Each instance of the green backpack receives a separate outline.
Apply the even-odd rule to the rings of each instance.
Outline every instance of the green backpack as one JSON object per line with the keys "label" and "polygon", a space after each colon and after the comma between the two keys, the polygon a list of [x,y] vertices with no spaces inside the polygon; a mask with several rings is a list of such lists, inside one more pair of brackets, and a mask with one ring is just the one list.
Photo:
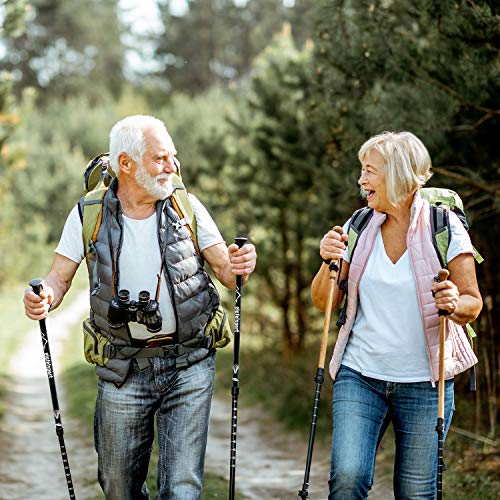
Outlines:
{"label": "green backpack", "polygon": [[[80,217],[82,224],[82,235],[84,244],[86,261],[88,261],[90,248],[96,240],[102,221],[103,199],[112,180],[116,175],[109,162],[109,153],[103,153],[92,159],[87,165],[84,172],[84,194],[78,205]],[[177,161],[177,173],[173,175],[173,192],[171,199],[173,208],[181,219],[185,218],[187,226],[193,240],[197,253],[201,257],[197,240],[197,230],[196,217],[180,174],[180,166]],[[106,355],[108,340],[99,333],[93,330],[88,318],[84,323],[84,342],[85,356],[88,362],[103,366],[107,361]],[[231,342],[232,333],[226,312],[220,303],[218,308],[205,328],[205,336],[212,335],[212,342],[209,348],[222,348]]]}
{"label": "green backpack", "polygon": [[[433,244],[442,268],[448,268],[447,253],[451,238],[451,232],[449,218],[449,209],[455,213],[467,231],[469,231],[469,227],[461,198],[455,191],[443,188],[422,188],[418,191],[422,197],[429,202],[431,213],[431,227]],[[365,207],[354,212],[349,223],[347,246],[348,256],[350,263],[360,235],[367,226],[373,214],[373,209]],[[347,295],[343,306],[340,310],[337,326],[341,327],[346,321]],[[471,325],[467,324],[464,328],[469,338],[471,345],[473,345],[473,339],[477,336]],[[475,376],[474,367],[471,367],[471,390],[475,390]],[[485,261],[474,246],[475,259],[479,264]],[[347,283],[340,283],[341,288],[347,293]]]}
{"label": "green backpack", "polygon": [[[442,268],[447,268],[448,264],[447,259],[447,253],[451,239],[451,234],[448,209],[453,211],[457,216],[466,230],[469,231],[469,225],[465,213],[462,200],[456,192],[452,190],[443,188],[422,188],[418,191],[422,197],[430,203],[431,209],[431,223],[433,244]],[[368,207],[364,207],[356,211],[351,218],[348,231],[348,240],[347,244],[349,261],[351,261],[357,242],[359,236],[366,227],[373,214],[373,210]],[[475,247],[475,260],[480,264],[484,260]]]}
{"label": "green backpack", "polygon": [[[84,172],[84,195],[79,204],[80,218],[82,222],[82,233],[86,258],[88,259],[89,242],[95,243],[102,220],[102,216],[103,198],[115,174],[109,162],[109,153],[103,153],[92,159],[87,165]],[[200,256],[197,240],[197,231],[196,220],[193,209],[189,200],[188,194],[180,175],[180,166],[177,161],[177,172],[173,177],[173,187],[174,191],[171,198],[174,209],[181,219],[185,218],[197,251]]]}

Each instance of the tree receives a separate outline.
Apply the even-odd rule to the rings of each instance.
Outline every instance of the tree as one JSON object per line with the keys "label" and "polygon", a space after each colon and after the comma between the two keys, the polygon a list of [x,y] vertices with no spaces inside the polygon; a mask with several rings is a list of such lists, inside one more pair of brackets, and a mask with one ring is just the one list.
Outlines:
{"label": "tree", "polygon": [[254,63],[248,90],[239,106],[239,112],[229,118],[229,128],[224,135],[210,140],[206,151],[217,163],[211,165],[211,172],[216,171],[223,208],[231,212],[232,227],[237,220],[241,231],[249,233],[259,252],[258,271],[252,281],[257,290],[256,321],[266,324],[268,331],[281,331],[285,356],[293,355],[302,349],[308,332],[310,315],[309,286],[314,272],[319,267],[320,261],[317,251],[317,238],[320,233],[319,224],[324,228],[325,214],[321,213],[327,198],[334,195],[333,169],[318,169],[324,154],[321,132],[309,118],[311,102],[311,61],[312,47],[309,43],[301,50],[297,50],[288,25]]}
{"label": "tree", "polygon": [[[319,2],[316,12],[318,31],[315,54],[315,64],[318,77],[318,100],[323,103],[320,120],[328,132],[329,161],[336,161],[343,175],[356,175],[356,150],[369,137],[384,130],[412,130],[427,145],[434,163],[432,184],[456,189],[463,199],[472,223],[472,239],[487,261],[478,268],[478,278],[486,306],[478,322],[481,361],[488,375],[483,380],[489,391],[491,432],[494,433],[498,392],[498,354],[495,346],[499,330],[498,318],[491,313],[499,308],[500,296],[498,278],[499,272],[494,243],[500,238],[498,218],[500,209],[498,172],[500,168],[498,141],[500,117],[500,11],[498,2],[491,0],[454,0],[410,2],[345,0],[329,1]],[[353,177],[352,201],[337,209],[340,215],[356,206]]]}
{"label": "tree", "polygon": [[124,49],[120,39],[121,24],[117,14],[118,0],[32,0],[30,13],[26,20],[26,29],[23,35],[16,38],[6,40],[6,54],[0,62],[0,68],[11,72],[18,96],[25,87],[32,86],[42,91],[44,96],[50,95],[59,97],[82,92],[97,98],[103,93],[107,91],[117,95],[121,89],[123,77],[122,72]]}
{"label": "tree", "polygon": [[190,93],[195,93],[205,90],[214,84],[223,84],[240,79],[249,71],[254,58],[269,42],[275,32],[279,31],[284,22],[297,23],[297,31],[302,38],[309,25],[305,7],[311,5],[311,0],[302,0],[293,7],[285,7],[282,2],[275,0],[250,0],[242,5],[241,1],[237,4],[232,0],[189,0],[187,12],[180,16],[172,14],[169,0],[159,4],[165,31],[158,38],[156,56],[163,66],[161,73],[172,89]]}

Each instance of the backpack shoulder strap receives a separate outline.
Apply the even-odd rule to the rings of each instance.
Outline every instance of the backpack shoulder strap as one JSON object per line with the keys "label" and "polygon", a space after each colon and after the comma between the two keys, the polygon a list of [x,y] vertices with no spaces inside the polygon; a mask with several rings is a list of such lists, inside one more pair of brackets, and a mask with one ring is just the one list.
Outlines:
{"label": "backpack shoulder strap", "polygon": [[188,193],[180,177],[174,174],[173,179],[173,188],[174,190],[171,198],[173,207],[181,219],[186,218],[186,224],[193,240],[197,253],[201,256],[198,245],[197,234],[197,223],[193,208],[189,199]]}
{"label": "backpack shoulder strap", "polygon": [[373,215],[373,209],[368,207],[364,207],[354,212],[352,216],[349,224],[348,233],[348,242],[347,240],[348,254],[349,262],[352,262],[352,257],[354,253],[359,237],[362,232],[367,226],[369,222]]}
{"label": "backpack shoulder strap", "polygon": [[437,206],[433,204],[430,204],[430,216],[432,240],[434,247],[442,268],[446,269],[448,264],[447,257],[448,248],[450,243],[450,238],[451,232],[449,218],[448,207],[441,205]]}
{"label": "backpack shoulder strap", "polygon": [[89,246],[90,242],[94,243],[96,240],[98,232],[102,222],[103,202],[104,197],[107,191],[107,187],[103,186],[88,193],[79,200],[79,211],[82,223],[82,235],[85,252],[85,256],[88,261],[89,255]]}

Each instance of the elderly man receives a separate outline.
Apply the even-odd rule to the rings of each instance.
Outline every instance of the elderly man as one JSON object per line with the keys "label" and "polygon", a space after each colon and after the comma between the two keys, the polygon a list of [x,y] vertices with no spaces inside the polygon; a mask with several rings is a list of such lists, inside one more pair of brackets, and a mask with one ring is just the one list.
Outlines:
{"label": "elderly man", "polygon": [[[177,172],[176,148],[163,123],[152,116],[129,116],[114,125],[110,135],[110,163],[116,174],[102,201],[102,221],[96,239],[86,249],[82,236],[82,206],[77,205],[68,217],[49,273],[44,280],[41,296],[26,289],[24,300],[27,317],[36,320],[44,318],[61,303],[83,258],[87,254],[90,286],[90,318],[84,323],[86,342],[90,339],[90,348],[86,348],[86,359],[95,364],[99,378],[95,415],[95,444],[98,455],[98,479],[108,500],[149,499],[149,493],[145,483],[154,437],[154,419],[156,414],[159,450],[158,479],[158,499],[197,500],[201,491],[210,407],[214,384],[215,340],[210,333],[211,324],[220,308],[218,295],[202,264],[205,259],[221,283],[230,289],[235,287],[236,275],[243,275],[245,281],[256,266],[256,253],[253,245],[227,247],[211,217],[201,203],[191,194],[188,198],[196,219],[196,236],[192,232],[176,206],[172,175]],[[154,298],[141,315],[137,305],[142,300],[146,304],[145,291]]]}

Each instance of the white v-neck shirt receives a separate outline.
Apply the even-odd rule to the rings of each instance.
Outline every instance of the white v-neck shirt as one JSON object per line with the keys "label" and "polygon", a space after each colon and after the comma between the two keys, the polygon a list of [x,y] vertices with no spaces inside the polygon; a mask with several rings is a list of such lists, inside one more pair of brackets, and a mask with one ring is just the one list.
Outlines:
{"label": "white v-neck shirt", "polygon": [[[384,245],[380,226],[377,231],[373,249],[358,287],[358,306],[355,319],[341,363],[369,377],[381,380],[406,383],[428,381],[430,377],[429,361],[415,280],[412,271],[408,249],[395,264],[388,258]],[[451,239],[447,254],[448,263],[461,253],[474,255],[474,251],[468,234],[456,215],[450,212]],[[349,220],[343,227],[344,234],[348,231]],[[344,258],[347,260],[347,249]]]}
{"label": "white v-neck shirt", "polygon": [[[133,219],[123,216],[123,243],[119,259],[119,289],[126,289],[130,291],[130,299],[137,300],[140,291],[146,290],[150,292],[151,299],[155,297],[157,282],[157,276],[160,271],[161,263],[161,256],[157,233],[157,217],[156,213],[146,219],[140,220]],[[82,235],[82,225],[78,211],[78,206],[75,206],[68,216],[58,245],[55,252],[64,256],[79,264],[84,257],[84,249]],[[215,223],[207,210],[195,196],[189,193],[189,197],[197,223],[197,240],[200,252],[211,246],[224,242],[222,237]],[[162,330],[158,334],[168,334],[176,331],[176,319],[164,273],[161,282],[159,306],[162,317]],[[156,335],[147,331],[146,326],[130,321],[129,326],[132,337],[142,339]]]}
{"label": "white v-neck shirt", "polygon": [[369,377],[392,382],[416,382],[430,380],[429,364],[422,320],[420,312],[416,287],[407,249],[394,265],[387,255],[380,230],[378,230],[373,250],[359,284],[358,293],[359,302],[355,320],[343,358],[341,363]]}

